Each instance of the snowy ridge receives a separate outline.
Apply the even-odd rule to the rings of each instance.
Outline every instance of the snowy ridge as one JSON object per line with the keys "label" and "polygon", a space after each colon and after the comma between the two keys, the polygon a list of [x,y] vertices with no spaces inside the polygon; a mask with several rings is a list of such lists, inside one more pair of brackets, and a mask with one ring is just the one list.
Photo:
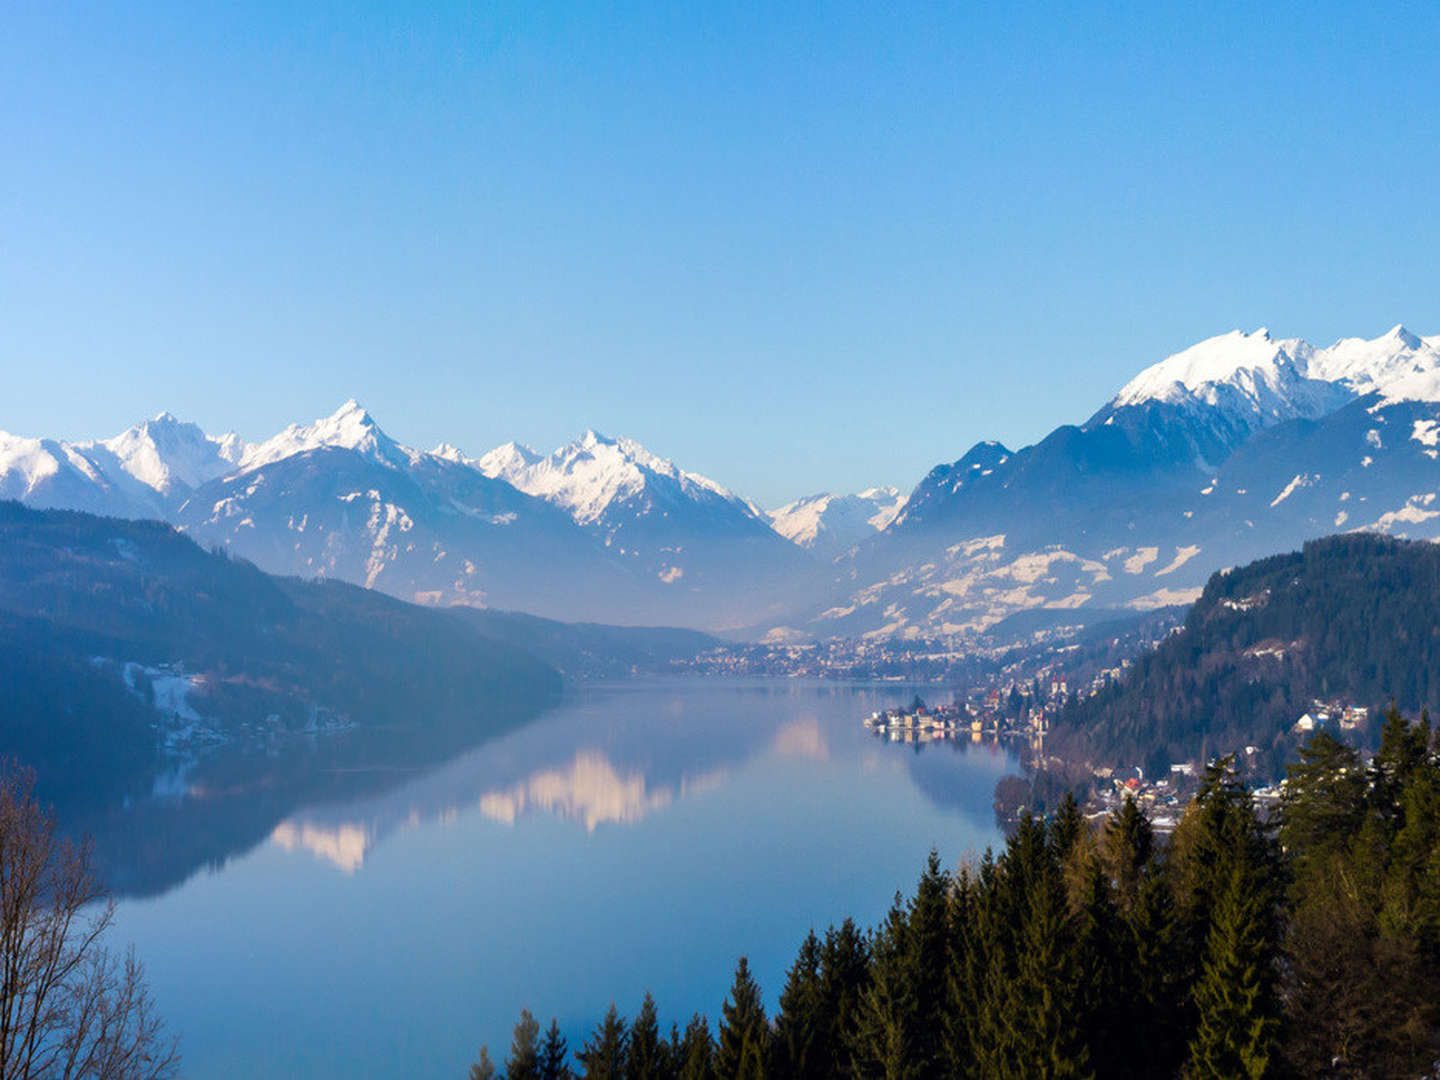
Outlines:
{"label": "snowy ridge", "polygon": [[1319,418],[1358,397],[1379,393],[1385,401],[1440,401],[1440,337],[1422,338],[1399,325],[1375,339],[1344,338],[1327,348],[1318,348],[1301,339],[1274,339],[1265,328],[1247,334],[1237,330],[1202,341],[1142,371],[1119,391],[1109,406],[1115,409],[1155,401],[1179,406],[1215,408],[1252,427],[1269,425],[1298,417]]}
{"label": "snowy ridge", "polygon": [[595,525],[614,506],[643,498],[657,480],[670,481],[683,497],[700,501],[721,500],[753,517],[750,505],[711,479],[679,468],[668,460],[653,454],[633,439],[609,438],[590,429],[579,439],[543,458],[528,448],[512,442],[492,450],[480,459],[476,466],[491,478],[503,479],[525,493],[543,498],[567,510],[579,525]]}

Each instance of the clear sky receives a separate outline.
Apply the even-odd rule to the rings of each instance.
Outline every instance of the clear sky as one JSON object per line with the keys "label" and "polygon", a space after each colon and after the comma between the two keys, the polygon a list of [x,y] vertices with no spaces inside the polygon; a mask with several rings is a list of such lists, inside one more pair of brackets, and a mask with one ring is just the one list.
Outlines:
{"label": "clear sky", "polygon": [[1405,324],[1421,334],[1440,333],[1440,4],[901,4],[315,3],[72,5],[7,3],[0,40],[0,430],[76,438],[111,434],[161,409],[254,439],[358,397],[394,437],[425,448],[445,439],[474,454],[513,438],[547,450],[589,427],[629,436],[768,505],[808,492],[914,481],[983,437],[1020,445],[1093,411],[1138,369],[1206,335],[1261,325],[1321,342]]}

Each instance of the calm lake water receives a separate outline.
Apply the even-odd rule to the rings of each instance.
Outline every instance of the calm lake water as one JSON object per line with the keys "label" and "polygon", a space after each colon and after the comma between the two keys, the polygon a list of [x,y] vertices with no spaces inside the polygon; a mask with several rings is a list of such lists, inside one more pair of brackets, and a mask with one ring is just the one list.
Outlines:
{"label": "calm lake water", "polygon": [[[913,687],[666,679],[581,688],[533,723],[429,769],[400,769],[363,797],[325,794],[319,804],[287,806],[277,823],[246,802],[242,828],[205,807],[201,785],[152,813],[127,816],[127,849],[173,860],[175,847],[195,846],[195,866],[121,903],[115,937],[134,941],[167,1022],[180,1033],[187,1077],[461,1077],[483,1041],[499,1063],[521,1006],[559,1020],[574,1050],[611,1000],[632,1016],[647,988],[655,992],[666,1025],[701,1010],[715,1019],[739,954],[747,953],[771,1008],[804,933],[852,915],[868,927],[880,918],[897,888],[910,890],[932,845],[949,864],[996,841],[991,793],[1011,760],[990,746],[931,744],[921,749],[877,741],[860,724],[871,709],[908,700]],[[234,850],[217,853],[195,839],[230,835]]]}

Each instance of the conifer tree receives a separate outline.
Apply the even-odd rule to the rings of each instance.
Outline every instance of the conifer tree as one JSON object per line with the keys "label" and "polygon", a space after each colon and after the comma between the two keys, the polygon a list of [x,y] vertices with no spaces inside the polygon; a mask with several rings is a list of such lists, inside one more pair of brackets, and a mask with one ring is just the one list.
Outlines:
{"label": "conifer tree", "polygon": [[1126,918],[1135,982],[1131,999],[1135,1018],[1133,1030],[1145,1031],[1145,1036],[1130,1047],[1130,1059],[1136,1062],[1136,1075],[1151,1077],[1174,1077],[1184,1062],[1191,1025],[1186,1000],[1190,983],[1176,958],[1181,952],[1179,940],[1183,932],[1164,863],[1152,862],[1139,880],[1135,901]]}
{"label": "conifer tree", "polygon": [[618,1013],[616,1007],[612,1004],[601,1022],[576,1056],[582,1067],[584,1080],[624,1080],[628,1054],[629,1034],[625,1020]]}
{"label": "conifer tree", "polygon": [[1117,902],[1123,911],[1130,911],[1137,901],[1142,873],[1150,861],[1154,850],[1154,838],[1150,822],[1131,797],[1127,795],[1121,807],[1106,820],[1104,831],[1103,856],[1106,869],[1114,883]]}
{"label": "conifer tree", "polygon": [[920,1075],[926,1077],[939,1075],[944,1047],[944,1025],[950,990],[950,877],[941,867],[938,853],[932,849],[908,910],[904,965],[913,989],[913,1014],[909,1019],[912,1029],[913,1053]]}
{"label": "conifer tree", "polygon": [[1170,847],[1172,881],[1181,924],[1175,959],[1186,982],[1193,982],[1198,976],[1217,898],[1227,885],[1232,864],[1238,858],[1258,868],[1267,861],[1268,842],[1256,819],[1249,793],[1240,782],[1229,756],[1210,763],[1199,789],[1172,836]]}
{"label": "conifer tree", "polygon": [[861,996],[856,1035],[852,1052],[852,1063],[857,1076],[894,1080],[922,1076],[922,1067],[917,1042],[917,996],[910,943],[910,925],[901,895],[897,893],[885,922],[871,940],[871,982]]}
{"label": "conifer tree", "polygon": [[976,987],[977,1023],[972,1041],[976,1057],[974,1076],[988,1078],[999,1076],[1020,1048],[1013,1047],[1012,996],[1016,984],[1020,937],[1026,916],[1034,866],[1054,856],[1046,841],[1044,823],[1026,812],[998,858],[987,853],[980,866],[976,895],[974,940],[983,946],[984,963],[978,974],[980,981]]}
{"label": "conifer tree", "polygon": [[1009,994],[1008,1045],[1013,1055],[998,1075],[1005,1080],[1059,1080],[1092,1076],[1075,990],[1073,943],[1074,930],[1057,865],[1034,868],[1016,954],[1015,979]]}
{"label": "conifer tree", "polygon": [[1307,866],[1328,862],[1332,856],[1348,848],[1365,815],[1368,782],[1357,752],[1322,730],[1299,750],[1299,761],[1291,766],[1281,802],[1281,840],[1303,878]]}
{"label": "conifer tree", "polygon": [[1078,803],[1072,791],[1067,791],[1063,797],[1057,810],[1050,828],[1050,837],[1055,849],[1058,860],[1063,865],[1069,861],[1074,848],[1086,830],[1086,825]]}
{"label": "conifer tree", "polygon": [[1097,855],[1091,859],[1078,905],[1074,948],[1075,992],[1079,1027],[1090,1049],[1097,1079],[1130,1076],[1132,1065],[1127,1062],[1127,1052],[1135,1029],[1132,1002],[1136,982],[1128,938],[1117,909],[1111,885]]}
{"label": "conifer tree", "polygon": [[730,994],[722,1006],[715,1059],[715,1070],[720,1080],[762,1080],[767,1062],[769,1046],[769,1032],[760,991],[750,972],[747,958],[742,956],[738,962]]}
{"label": "conifer tree", "polygon": [[1403,793],[1414,774],[1428,759],[1430,736],[1428,712],[1419,724],[1411,724],[1392,703],[1381,731],[1381,744],[1373,760],[1371,789],[1374,808],[1381,818],[1396,828],[1400,827],[1401,803]]}
{"label": "conifer tree", "polygon": [[470,1066],[468,1072],[468,1080],[496,1080],[496,1068],[488,1052],[488,1046],[482,1045],[478,1053],[477,1061]]}
{"label": "conifer tree", "polygon": [[540,1080],[540,1066],[539,1023],[526,1008],[514,1028],[510,1051],[505,1063],[506,1080]]}
{"label": "conifer tree", "polygon": [[956,877],[952,891],[949,988],[943,1034],[944,1075],[957,1080],[977,1075],[975,1040],[978,1036],[987,962],[985,928],[988,906],[984,883],[978,874],[963,867]]}
{"label": "conifer tree", "polygon": [[556,1019],[552,1017],[552,1021],[547,1031],[540,1055],[540,1072],[541,1080],[572,1080],[573,1073],[569,1065],[567,1040],[562,1036]]}
{"label": "conifer tree", "polygon": [[628,1080],[667,1080],[671,1074],[668,1048],[660,1035],[657,1008],[652,995],[647,991],[640,1009],[631,1025],[625,1075]]}
{"label": "conifer tree", "polygon": [[828,1076],[843,1077],[851,1075],[853,1053],[858,1032],[861,1000],[870,984],[870,956],[868,943],[852,919],[846,918],[838,928],[832,927],[828,930],[822,947],[820,971],[820,999],[821,1023],[825,1036],[822,1042],[823,1073]]}
{"label": "conifer tree", "polygon": [[1228,879],[1216,902],[1201,975],[1193,993],[1199,1016],[1186,1070],[1187,1080],[1257,1080],[1271,1073],[1279,1023],[1275,988],[1275,949],[1271,914],[1264,909],[1266,890],[1258,887],[1253,869],[1239,852],[1230,864]]}
{"label": "conifer tree", "polygon": [[777,1080],[819,1080],[830,1075],[826,1068],[824,1041],[827,1037],[821,992],[820,968],[822,948],[819,940],[812,929],[803,942],[799,954],[787,975],[786,983],[779,999],[779,1010],[775,1018],[774,1049],[771,1072]]}
{"label": "conifer tree", "polygon": [[692,1017],[686,1028],[683,1038],[676,1043],[677,1080],[715,1080],[714,1060],[715,1048],[706,1018],[698,1013]]}

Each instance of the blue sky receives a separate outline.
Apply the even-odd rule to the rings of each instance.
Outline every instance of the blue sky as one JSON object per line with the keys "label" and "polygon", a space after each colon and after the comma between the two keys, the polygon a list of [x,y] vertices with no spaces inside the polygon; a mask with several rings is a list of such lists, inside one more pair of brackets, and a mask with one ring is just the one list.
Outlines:
{"label": "blue sky", "polygon": [[544,4],[7,5],[0,58],[0,430],[71,437],[107,435],[162,409],[255,439],[356,397],[401,441],[427,447],[445,438],[475,454],[512,437],[546,450],[590,427],[633,438],[762,502],[891,482],[905,486],[983,437],[1020,445],[1090,413],[1138,369],[1206,335],[1259,325],[1326,343],[1343,334],[1377,335],[1399,320],[1420,333],[1440,333],[1440,95],[1434,91],[1440,4],[831,5]]}

